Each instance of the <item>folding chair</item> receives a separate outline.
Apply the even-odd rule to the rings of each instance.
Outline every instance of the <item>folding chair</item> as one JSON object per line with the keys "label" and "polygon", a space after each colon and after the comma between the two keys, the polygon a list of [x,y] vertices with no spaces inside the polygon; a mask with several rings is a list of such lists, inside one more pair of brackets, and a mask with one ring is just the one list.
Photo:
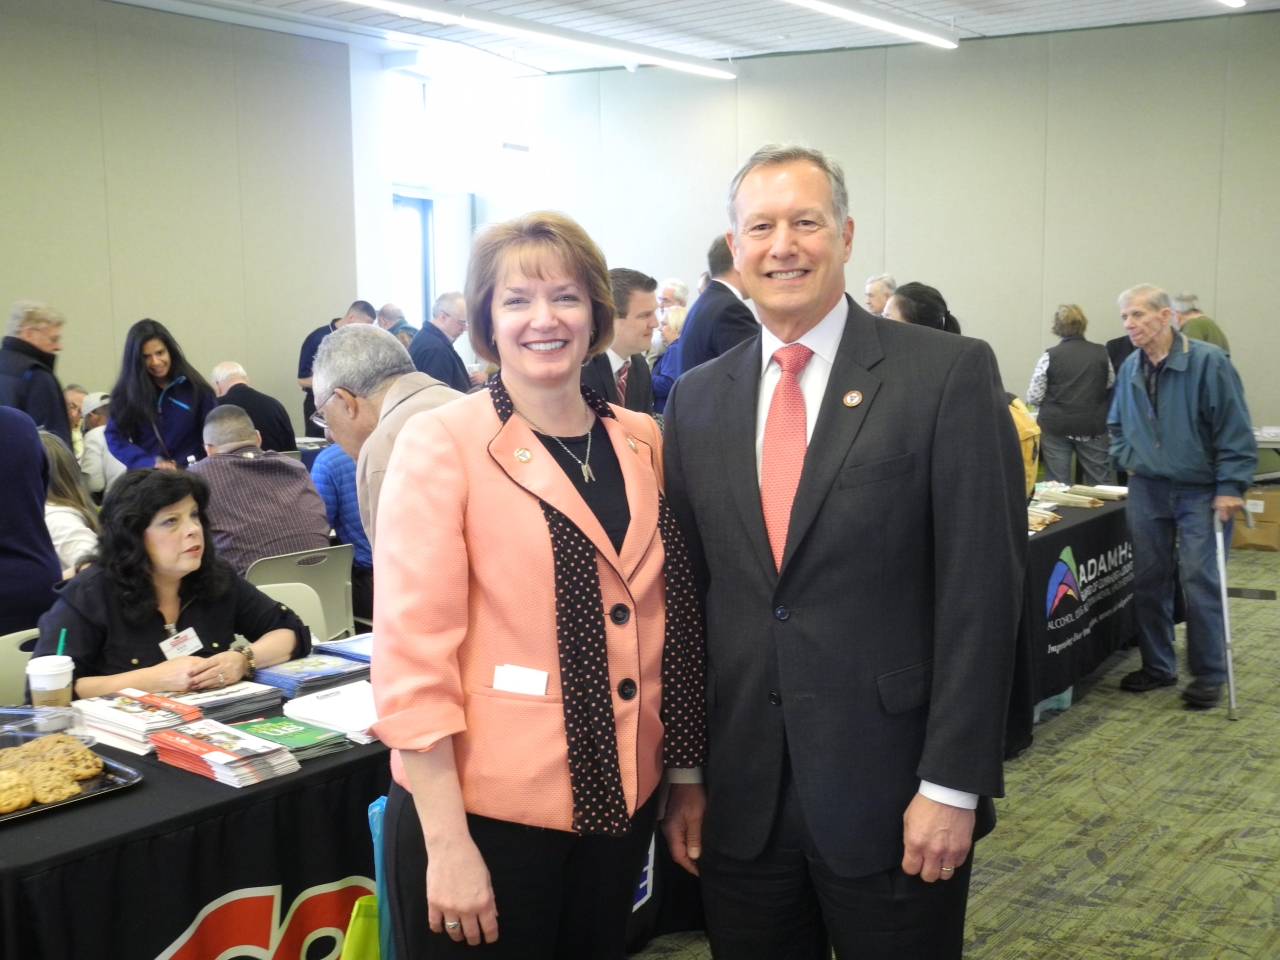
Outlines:
{"label": "folding chair", "polygon": [[259,590],[274,600],[292,609],[309,629],[315,638],[322,640],[327,639],[326,621],[322,601],[315,589],[305,583],[272,583],[260,585]]}
{"label": "folding chair", "polygon": [[337,546],[259,559],[246,571],[246,580],[259,587],[269,584],[307,584],[318,594],[322,603],[327,636],[317,634],[323,641],[354,635],[351,576],[353,548],[349,543]]}
{"label": "folding chair", "polygon": [[39,631],[34,628],[0,636],[0,705],[22,705],[25,693],[25,676],[26,666],[31,657],[30,653],[21,650],[20,645],[38,636]]}

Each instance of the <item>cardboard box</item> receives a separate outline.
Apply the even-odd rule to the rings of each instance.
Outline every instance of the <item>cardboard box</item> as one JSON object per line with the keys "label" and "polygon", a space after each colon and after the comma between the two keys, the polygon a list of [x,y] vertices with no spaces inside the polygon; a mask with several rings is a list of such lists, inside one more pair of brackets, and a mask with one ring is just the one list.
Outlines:
{"label": "cardboard box", "polygon": [[[1272,487],[1260,488],[1256,487],[1248,490],[1244,495],[1245,505],[1244,509],[1251,515],[1254,521],[1273,524],[1280,523],[1280,487]],[[1238,523],[1244,521],[1237,510],[1237,517]]]}
{"label": "cardboard box", "polygon": [[1248,549],[1275,552],[1280,552],[1280,523],[1272,523],[1257,521],[1251,530],[1242,519],[1238,517],[1234,522],[1231,545],[1233,549]]}

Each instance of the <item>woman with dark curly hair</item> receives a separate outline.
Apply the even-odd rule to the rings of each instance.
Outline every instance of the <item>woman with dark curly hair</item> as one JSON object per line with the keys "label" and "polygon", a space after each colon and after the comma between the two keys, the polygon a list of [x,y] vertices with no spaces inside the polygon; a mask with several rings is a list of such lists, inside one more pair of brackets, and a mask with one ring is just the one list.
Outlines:
{"label": "woman with dark curly hair", "polygon": [[[207,531],[208,488],[200,477],[182,472],[153,469],[132,471],[121,477],[108,493],[100,515],[100,550],[89,566],[54,591],[60,596],[52,609],[40,619],[36,657],[62,652],[75,662],[75,696],[99,696],[128,687],[151,692],[183,692],[221,687],[253,676],[254,670],[308,654],[311,633],[294,612],[263,594],[217,557]],[[232,646],[237,633],[252,642]]]}
{"label": "woman with dark curly hair", "polygon": [[148,318],[136,322],[127,333],[120,373],[111,394],[110,415],[105,434],[110,452],[130,469],[156,467],[171,469],[185,467],[191,458],[203,459],[205,455],[201,434],[205,417],[215,406],[214,392],[207,382],[187,361],[179,345],[163,324]]}

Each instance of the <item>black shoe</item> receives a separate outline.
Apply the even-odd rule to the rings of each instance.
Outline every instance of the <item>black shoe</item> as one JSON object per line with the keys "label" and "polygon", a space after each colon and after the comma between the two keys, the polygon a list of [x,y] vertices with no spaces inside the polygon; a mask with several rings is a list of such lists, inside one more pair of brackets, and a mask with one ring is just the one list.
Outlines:
{"label": "black shoe", "polygon": [[1141,693],[1160,688],[1174,685],[1177,681],[1176,677],[1160,677],[1148,671],[1146,667],[1128,674],[1119,682],[1120,689],[1129,692]]}
{"label": "black shoe", "polygon": [[1182,699],[1190,706],[1201,709],[1207,709],[1216,706],[1221,699],[1222,683],[1196,679],[1187,684],[1181,692]]}

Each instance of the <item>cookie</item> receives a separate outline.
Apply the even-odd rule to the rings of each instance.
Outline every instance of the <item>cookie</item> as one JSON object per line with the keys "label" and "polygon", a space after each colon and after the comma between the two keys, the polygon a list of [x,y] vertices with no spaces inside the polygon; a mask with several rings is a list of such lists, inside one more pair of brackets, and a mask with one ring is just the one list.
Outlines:
{"label": "cookie", "polygon": [[34,789],[29,780],[21,774],[12,770],[0,770],[0,814],[8,814],[25,808],[31,805],[34,800]]}
{"label": "cookie", "polygon": [[70,743],[57,743],[45,749],[42,754],[27,757],[29,761],[49,761],[66,767],[70,772],[74,780],[85,780],[96,776],[103,771],[103,762],[98,756],[73,737]]}
{"label": "cookie", "polygon": [[28,757],[21,747],[8,748],[0,749],[0,771],[10,769],[16,768],[26,761]]}
{"label": "cookie", "polygon": [[21,774],[31,783],[36,801],[40,803],[51,803],[71,798],[80,794],[82,790],[72,777],[69,768],[63,764],[46,761],[38,761],[27,764],[21,768]]}
{"label": "cookie", "polygon": [[60,733],[54,733],[45,735],[29,741],[21,747],[27,755],[36,756],[51,752],[55,752],[67,749],[86,749],[82,741],[71,735]]}

